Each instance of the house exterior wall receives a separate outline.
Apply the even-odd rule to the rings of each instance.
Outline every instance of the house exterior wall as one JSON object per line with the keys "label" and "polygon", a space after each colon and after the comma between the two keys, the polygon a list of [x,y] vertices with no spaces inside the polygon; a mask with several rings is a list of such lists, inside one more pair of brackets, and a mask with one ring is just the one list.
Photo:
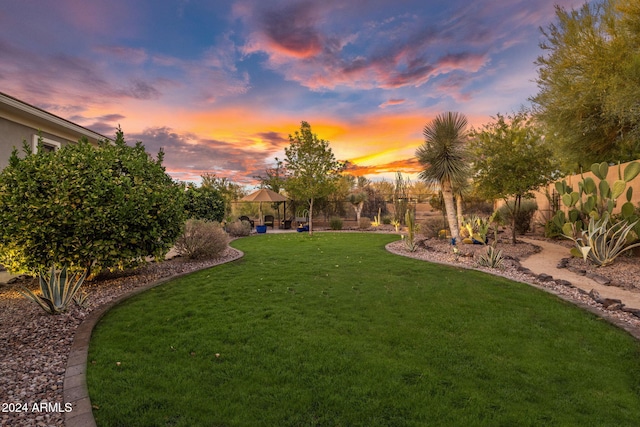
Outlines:
{"label": "house exterior wall", "polygon": [[107,138],[102,135],[67,120],[59,117],[0,92],[0,170],[8,165],[8,160],[15,146],[21,153],[24,140],[33,148],[34,137],[41,135],[46,143],[60,147],[70,143],[76,143],[80,138],[85,137],[92,143],[96,143]]}
{"label": "house exterior wall", "polygon": [[59,142],[62,147],[71,141],[53,134],[49,133],[15,122],[0,116],[0,170],[8,165],[8,160],[15,146],[21,154],[23,147],[23,141],[26,141],[31,147],[34,136],[40,135],[48,140]]}

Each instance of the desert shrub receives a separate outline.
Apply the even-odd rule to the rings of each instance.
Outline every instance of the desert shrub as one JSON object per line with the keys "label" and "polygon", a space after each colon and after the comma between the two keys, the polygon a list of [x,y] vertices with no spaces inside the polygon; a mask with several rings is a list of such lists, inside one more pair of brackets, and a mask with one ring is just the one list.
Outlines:
{"label": "desert shrub", "polygon": [[371,227],[372,223],[370,218],[366,217],[361,217],[358,225],[360,229],[367,229]]}
{"label": "desert shrub", "polygon": [[392,223],[393,218],[389,216],[383,216],[382,219],[382,224],[389,225],[393,224]]}
{"label": "desert shrub", "polygon": [[210,186],[205,186],[197,187],[192,184],[186,186],[185,197],[185,211],[188,218],[220,222],[223,220],[226,210],[226,203],[224,198],[220,191]]}
{"label": "desert shrub", "polygon": [[234,220],[236,221],[228,223],[226,227],[229,234],[234,237],[240,237],[249,236],[251,232],[251,224],[247,221]]}
{"label": "desert shrub", "polygon": [[[520,209],[515,219],[515,230],[517,234],[522,235],[529,231],[532,220],[538,207],[535,201],[531,200],[522,200],[521,203]],[[513,223],[513,201],[509,201],[508,204],[502,206],[498,209],[500,217],[504,219],[508,223]]]}
{"label": "desert shrub", "polygon": [[343,221],[341,218],[337,217],[332,217],[329,222],[331,230],[342,230],[343,226]]}
{"label": "desert shrub", "polygon": [[432,217],[429,217],[420,222],[420,228],[421,234],[425,237],[429,238],[434,237],[438,237],[440,230],[448,230],[448,225],[446,219],[440,216],[436,216]]}
{"label": "desert shrub", "polygon": [[493,202],[473,194],[469,194],[471,195],[466,195],[463,199],[463,206],[465,214],[475,214],[481,216],[488,216],[492,214],[494,209]]}
{"label": "desert shrub", "polygon": [[105,140],[96,146],[83,139],[78,144],[70,144],[55,152],[43,150],[33,153],[26,143],[22,158],[15,149],[9,160],[9,164],[0,174],[0,248],[0,261],[9,271],[34,273],[53,265],[67,265],[70,270],[112,268],[121,268],[143,261],[148,256],[163,257],[172,246],[180,233],[184,222],[183,189],[167,175],[162,165],[163,153],[159,153],[156,159],[149,156],[140,141],[133,146],[126,145],[122,131],[118,130],[114,143]]}
{"label": "desert shrub", "polygon": [[217,258],[226,248],[228,243],[228,236],[219,223],[200,219],[190,219],[185,224],[184,230],[181,236],[179,236],[176,242],[175,247],[178,253],[191,259]]}

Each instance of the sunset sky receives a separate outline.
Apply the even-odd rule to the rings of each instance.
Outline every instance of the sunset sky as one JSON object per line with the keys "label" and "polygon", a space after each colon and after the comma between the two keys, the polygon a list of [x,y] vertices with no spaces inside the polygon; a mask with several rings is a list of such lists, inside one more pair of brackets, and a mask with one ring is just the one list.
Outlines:
{"label": "sunset sky", "polygon": [[438,1],[416,0],[219,0],[134,0],[0,0],[0,91],[111,137],[119,123],[128,142],[142,141],[151,154],[164,148],[166,169],[175,179],[197,181],[202,173],[212,173],[248,185],[278,158],[282,159],[291,134],[306,120],[318,136],[329,141],[336,157],[354,163],[353,173],[376,179],[391,177],[397,170],[412,175],[420,169],[414,158],[416,148],[423,142],[422,129],[438,113],[454,110],[465,114],[474,127],[489,122],[494,114],[516,112],[537,91],[535,59],[542,53],[540,27],[546,27],[555,20],[555,3],[567,9],[580,7],[582,0],[456,0]]}

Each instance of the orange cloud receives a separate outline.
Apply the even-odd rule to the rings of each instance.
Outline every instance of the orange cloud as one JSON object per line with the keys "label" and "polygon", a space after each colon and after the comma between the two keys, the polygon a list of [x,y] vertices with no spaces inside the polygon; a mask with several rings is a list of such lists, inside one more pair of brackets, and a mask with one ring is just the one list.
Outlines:
{"label": "orange cloud", "polygon": [[415,174],[421,172],[421,166],[416,158],[410,158],[395,161],[383,164],[371,165],[360,165],[350,162],[345,172],[356,176],[375,175],[379,175],[391,172],[392,173],[400,172],[408,174]]}

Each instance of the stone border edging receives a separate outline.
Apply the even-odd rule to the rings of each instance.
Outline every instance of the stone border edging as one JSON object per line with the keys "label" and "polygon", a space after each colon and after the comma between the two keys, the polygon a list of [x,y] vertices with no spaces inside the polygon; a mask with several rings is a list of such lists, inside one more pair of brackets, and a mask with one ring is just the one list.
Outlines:
{"label": "stone border edging", "polygon": [[[442,265],[476,271],[489,274],[496,276],[505,278],[512,281],[528,285],[551,294],[563,300],[592,313],[605,320],[615,326],[625,331],[638,340],[640,340],[640,327],[636,327],[628,324],[612,316],[610,316],[604,311],[580,301],[546,287],[534,283],[516,279],[503,275],[474,267],[448,262],[433,260],[422,260],[424,261]],[[402,256],[414,259],[420,259],[404,254],[389,250],[388,246],[396,242],[391,242],[385,246],[385,250],[395,255]],[[537,277],[534,273],[533,277]]]}
{"label": "stone border edging", "polygon": [[231,248],[237,253],[231,258],[221,263],[187,272],[181,273],[161,279],[134,289],[122,295],[92,311],[76,329],[73,341],[67,361],[65,372],[63,388],[63,397],[64,403],[72,403],[72,410],[65,413],[65,426],[70,427],[96,427],[96,423],[94,418],[86,380],[88,351],[92,331],[102,317],[112,308],[129,298],[183,276],[237,260],[243,257],[245,253],[235,248]]}

